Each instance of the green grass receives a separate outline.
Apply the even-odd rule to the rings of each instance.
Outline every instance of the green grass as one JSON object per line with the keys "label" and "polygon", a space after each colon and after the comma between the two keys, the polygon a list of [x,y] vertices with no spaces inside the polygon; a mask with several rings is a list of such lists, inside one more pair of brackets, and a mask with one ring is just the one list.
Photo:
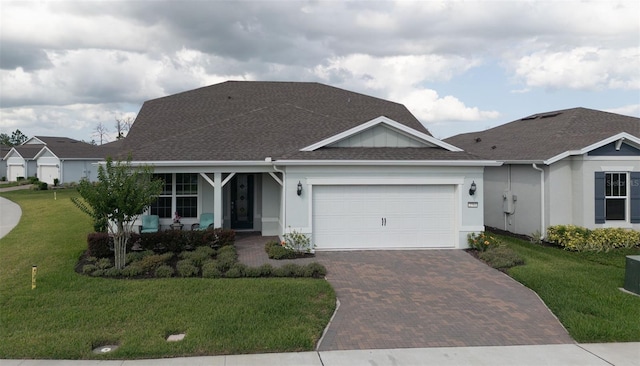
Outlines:
{"label": "green grass", "polygon": [[[57,201],[52,191],[18,191],[1,193],[21,206],[23,215],[19,225],[0,242],[0,358],[43,358],[66,359],[111,358],[124,359],[312,350],[335,308],[335,292],[325,280],[280,278],[228,279],[177,278],[145,280],[122,280],[87,277],[74,272],[74,266],[86,246],[86,236],[91,230],[91,221],[68,200],[75,190],[57,190]],[[117,343],[121,347],[110,354],[94,355],[91,351],[94,346]],[[182,342],[165,342],[165,336],[178,332],[187,333]],[[31,266],[38,265],[37,289],[31,290]]]}
{"label": "green grass", "polygon": [[640,255],[640,248],[614,250],[607,253],[584,253],[570,252],[557,248],[540,246],[512,238],[500,237],[506,244],[524,258],[526,264],[509,269],[508,274],[536,292],[559,319],[574,339],[579,342],[621,342],[640,341],[640,297],[624,293],[618,289],[624,286],[625,266],[625,255]]}

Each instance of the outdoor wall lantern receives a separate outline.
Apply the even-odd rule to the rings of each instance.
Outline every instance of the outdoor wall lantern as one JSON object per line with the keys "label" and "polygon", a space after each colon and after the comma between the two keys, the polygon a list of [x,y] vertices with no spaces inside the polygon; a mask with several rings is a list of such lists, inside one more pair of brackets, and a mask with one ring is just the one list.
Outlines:
{"label": "outdoor wall lantern", "polygon": [[301,196],[302,192],[302,185],[300,181],[299,181],[297,185],[297,195],[300,196]]}
{"label": "outdoor wall lantern", "polygon": [[469,191],[469,195],[474,196],[477,188],[475,181],[473,181],[470,187]]}

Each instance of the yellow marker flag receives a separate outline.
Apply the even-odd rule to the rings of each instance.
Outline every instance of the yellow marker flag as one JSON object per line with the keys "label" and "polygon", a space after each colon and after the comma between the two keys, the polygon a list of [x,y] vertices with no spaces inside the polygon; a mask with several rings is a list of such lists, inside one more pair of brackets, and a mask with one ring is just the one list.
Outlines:
{"label": "yellow marker flag", "polygon": [[35,289],[36,287],[36,283],[37,267],[38,266],[34,265],[32,267],[32,289]]}

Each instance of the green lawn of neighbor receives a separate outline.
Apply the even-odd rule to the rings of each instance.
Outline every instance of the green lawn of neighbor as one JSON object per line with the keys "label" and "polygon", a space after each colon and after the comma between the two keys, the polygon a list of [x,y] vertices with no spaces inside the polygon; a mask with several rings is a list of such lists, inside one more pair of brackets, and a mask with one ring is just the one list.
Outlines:
{"label": "green lawn of neighbor", "polygon": [[[124,359],[313,350],[335,308],[335,292],[325,280],[280,278],[228,279],[179,278],[136,280],[94,278],[77,274],[73,269],[86,245],[86,237],[92,227],[90,219],[73,205],[69,198],[77,193],[73,190],[58,190],[54,201],[54,191],[25,191],[5,192],[0,195],[19,204],[23,212],[20,224],[0,242],[0,358],[105,359],[111,358]],[[92,348],[103,344],[119,344],[117,351],[101,355],[92,354]],[[178,342],[166,342],[165,336],[176,333],[186,333],[185,340]],[[37,265],[37,289],[31,290],[31,265]]]}
{"label": "green lawn of neighbor", "polygon": [[614,250],[607,253],[584,252],[580,253],[567,251],[560,248],[536,245],[517,239],[500,236],[500,238],[525,259],[525,265],[514,267],[508,270],[509,275],[537,293],[562,323],[576,341],[585,343],[596,342],[640,342],[640,296],[634,296],[619,290],[624,284],[626,255],[640,255],[640,248]]}

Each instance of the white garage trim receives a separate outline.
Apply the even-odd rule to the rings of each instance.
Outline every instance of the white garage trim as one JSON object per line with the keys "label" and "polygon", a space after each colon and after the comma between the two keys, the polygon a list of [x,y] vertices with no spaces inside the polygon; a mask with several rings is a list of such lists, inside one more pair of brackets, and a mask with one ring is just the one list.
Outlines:
{"label": "white garage trim", "polygon": [[310,178],[306,180],[307,184],[312,185],[460,185],[464,183],[464,179],[455,177],[446,177],[442,178],[438,177],[439,178],[379,178],[375,179],[367,178]]}
{"label": "white garage trim", "polygon": [[[403,178],[402,184],[347,184],[321,185],[314,190],[312,186],[308,186],[309,214],[312,237],[317,250],[422,249],[449,248],[459,247],[459,230],[461,215],[459,207],[460,197],[459,185],[451,184],[410,184]],[[346,246],[342,239],[346,235],[353,235]],[[324,213],[318,212],[318,205],[322,205]],[[415,205],[417,199],[422,202]],[[382,179],[387,183],[390,179]]]}

